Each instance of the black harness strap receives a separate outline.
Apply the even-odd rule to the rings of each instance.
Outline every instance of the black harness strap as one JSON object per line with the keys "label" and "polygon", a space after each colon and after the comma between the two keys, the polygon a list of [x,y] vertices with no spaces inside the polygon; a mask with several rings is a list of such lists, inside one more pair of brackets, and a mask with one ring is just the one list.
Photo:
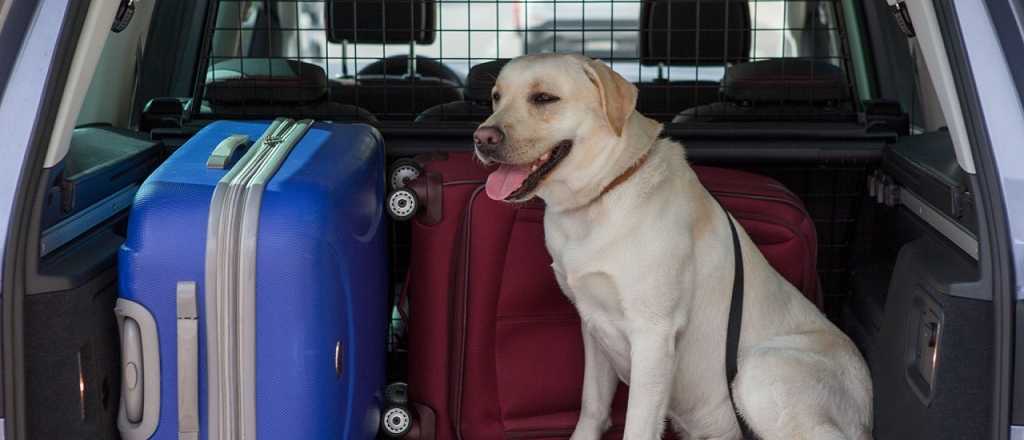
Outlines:
{"label": "black harness strap", "polygon": [[737,360],[738,348],[743,311],[744,278],[741,246],[734,221],[730,215],[726,212],[732,236],[734,255],[734,279],[729,312],[726,345],[726,362],[727,384],[731,403],[734,409],[744,439],[753,440],[757,438],[736,409],[735,401],[733,397],[732,384],[738,372]]}

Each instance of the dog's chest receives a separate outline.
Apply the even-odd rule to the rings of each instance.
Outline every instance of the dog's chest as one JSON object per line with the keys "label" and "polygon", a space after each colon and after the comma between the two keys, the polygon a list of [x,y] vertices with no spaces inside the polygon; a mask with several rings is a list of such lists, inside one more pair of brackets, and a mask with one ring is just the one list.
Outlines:
{"label": "dog's chest", "polygon": [[583,331],[590,334],[611,362],[620,379],[628,383],[630,367],[629,359],[630,347],[628,322],[624,313],[622,293],[610,272],[582,264],[569,264],[556,258],[552,266],[563,292],[574,304],[583,322]]}
{"label": "dog's chest", "polygon": [[624,280],[620,279],[623,271],[615,269],[622,266],[617,261],[617,250],[609,248],[606,242],[591,225],[577,221],[553,221],[546,217],[545,222],[546,245],[552,258],[552,268],[563,293],[574,303],[584,320],[619,321],[624,319],[621,286]]}
{"label": "dog's chest", "polygon": [[573,300],[583,322],[582,331],[590,334],[610,361],[620,379],[625,383],[629,384],[630,364],[630,331],[627,320],[623,311],[621,295],[608,275],[602,272],[592,272],[573,277],[572,287],[562,287],[568,297]]}
{"label": "dog's chest", "polygon": [[546,244],[552,259],[553,272],[563,292],[576,308],[584,324],[583,331],[590,334],[610,360],[621,379],[628,382],[629,374],[630,333],[625,310],[623,286],[628,285],[622,259],[621,242],[617,243],[599,224],[578,218],[546,216],[545,221]]}

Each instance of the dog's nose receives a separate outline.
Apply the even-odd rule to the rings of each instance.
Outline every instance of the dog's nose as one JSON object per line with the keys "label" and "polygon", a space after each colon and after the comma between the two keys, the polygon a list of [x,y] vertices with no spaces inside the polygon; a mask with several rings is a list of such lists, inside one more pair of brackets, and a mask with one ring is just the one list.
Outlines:
{"label": "dog's nose", "polygon": [[503,132],[498,128],[494,126],[481,126],[474,133],[474,141],[477,146],[496,146],[502,142],[504,138]]}

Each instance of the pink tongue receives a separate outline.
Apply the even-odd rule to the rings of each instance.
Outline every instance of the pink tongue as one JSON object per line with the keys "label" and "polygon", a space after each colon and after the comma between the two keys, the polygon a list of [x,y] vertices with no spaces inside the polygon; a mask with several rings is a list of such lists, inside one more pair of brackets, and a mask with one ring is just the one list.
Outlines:
{"label": "pink tongue", "polygon": [[498,169],[494,171],[488,176],[486,184],[486,190],[487,194],[492,200],[503,201],[511,194],[520,188],[530,173],[530,165],[519,166],[509,165],[501,165]]}

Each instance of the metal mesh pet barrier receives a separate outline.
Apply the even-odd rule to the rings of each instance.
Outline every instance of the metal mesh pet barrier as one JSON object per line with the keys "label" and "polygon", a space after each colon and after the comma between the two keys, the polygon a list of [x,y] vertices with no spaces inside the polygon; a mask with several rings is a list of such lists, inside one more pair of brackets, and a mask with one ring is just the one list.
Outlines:
{"label": "metal mesh pet barrier", "polygon": [[[770,121],[817,122],[856,121],[859,109],[841,0],[241,0],[214,1],[199,61],[206,68],[197,82],[190,112],[197,118],[264,118],[282,115],[344,121],[351,120],[422,127],[475,126],[490,114],[490,90],[504,60],[525,54],[552,52],[581,53],[602,60],[639,88],[638,111],[666,123],[744,123]],[[848,256],[866,168],[863,163],[825,166],[757,167],[756,171],[774,176],[800,195],[814,219],[819,235],[819,272],[830,318],[835,316],[848,289]],[[407,266],[408,229],[396,224],[392,238],[395,285],[400,288]],[[396,311],[388,343],[393,353],[405,346],[402,320]]]}
{"label": "metal mesh pet barrier", "polygon": [[215,3],[201,62],[208,68],[197,86],[193,113],[243,117],[277,114],[308,115],[322,118],[417,122],[421,124],[482,121],[489,111],[489,89],[500,67],[491,62],[530,53],[571,52],[602,59],[639,88],[638,110],[662,121],[768,120],[789,119],[850,119],[856,108],[839,0],[265,0],[261,1],[223,0]]}

